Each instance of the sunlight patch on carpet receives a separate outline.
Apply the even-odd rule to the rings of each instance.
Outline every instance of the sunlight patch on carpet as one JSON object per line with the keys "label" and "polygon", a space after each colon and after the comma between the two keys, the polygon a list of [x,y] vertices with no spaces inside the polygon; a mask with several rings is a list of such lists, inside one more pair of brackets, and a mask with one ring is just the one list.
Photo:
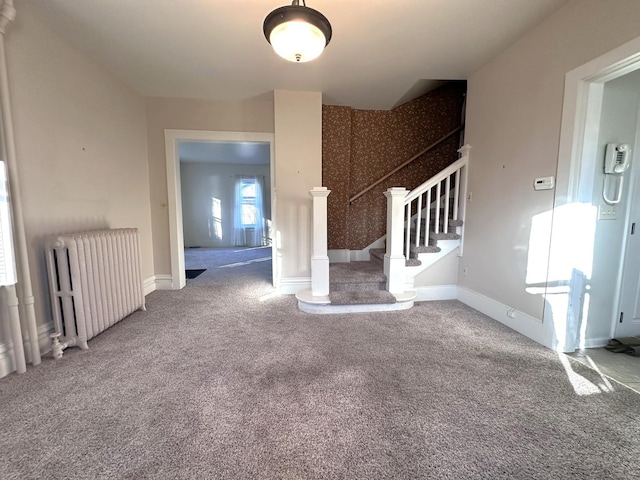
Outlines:
{"label": "sunlight patch on carpet", "polygon": [[570,360],[565,355],[560,353],[558,356],[560,361],[566,372],[567,377],[576,394],[580,396],[612,392],[614,391],[614,389],[610,382],[598,371],[602,380],[601,384],[595,384],[573,370]]}
{"label": "sunlight patch on carpet", "polygon": [[254,263],[262,262],[271,260],[271,257],[263,257],[265,258],[260,258],[246,261],[244,262],[240,262],[224,265],[219,266],[219,268],[232,268],[240,266],[247,265]]}
{"label": "sunlight patch on carpet", "polygon": [[246,251],[257,250],[262,249],[271,248],[271,246],[257,246],[259,247],[254,247],[244,248],[237,250],[233,250],[233,253],[245,252]]}

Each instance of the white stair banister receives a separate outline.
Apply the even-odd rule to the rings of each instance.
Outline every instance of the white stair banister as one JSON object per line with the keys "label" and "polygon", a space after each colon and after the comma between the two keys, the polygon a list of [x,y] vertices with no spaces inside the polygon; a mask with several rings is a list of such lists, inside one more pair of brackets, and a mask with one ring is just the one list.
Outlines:
{"label": "white stair banister", "polygon": [[462,220],[463,224],[461,228],[461,239],[458,256],[463,256],[464,238],[464,234],[466,215],[467,190],[468,186],[468,166],[470,151],[472,147],[470,145],[466,144],[458,150],[462,159],[465,159],[465,165],[463,169],[460,181],[459,204],[459,209],[457,219]]}
{"label": "white stair banister", "polygon": [[313,296],[327,296],[329,293],[329,259],[327,249],[327,198],[331,191],[324,187],[315,187],[309,192],[312,197],[313,207],[313,251],[311,261],[311,288]]}
{"label": "white stair banister", "polygon": [[[404,253],[406,259],[417,258],[417,254],[438,246],[429,242],[432,233],[434,238],[443,237],[459,238],[459,256],[462,255],[467,186],[467,176],[470,146],[466,145],[457,151],[462,155],[459,159],[410,192],[406,192],[403,203],[405,208],[393,206],[389,203],[393,195],[393,191],[407,191],[397,187],[384,192],[388,199],[387,238],[389,262],[398,258],[394,247],[389,247],[390,237],[402,239],[403,245],[399,250]],[[404,225],[404,235],[393,230],[400,224]],[[385,273],[392,285],[394,283],[389,274],[385,262]],[[390,219],[390,216],[403,215],[402,219]]]}
{"label": "white stair banister", "polygon": [[408,192],[404,187],[392,187],[383,193],[387,198],[387,227],[386,252],[384,256],[384,272],[387,278],[387,290],[391,293],[403,293],[405,289],[405,257],[403,254],[403,240],[404,220],[405,198]]}

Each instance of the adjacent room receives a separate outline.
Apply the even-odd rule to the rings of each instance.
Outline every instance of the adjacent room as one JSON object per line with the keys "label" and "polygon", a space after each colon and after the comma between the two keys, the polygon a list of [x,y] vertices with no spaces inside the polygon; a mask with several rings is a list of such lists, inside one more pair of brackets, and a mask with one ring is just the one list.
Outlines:
{"label": "adjacent room", "polygon": [[[178,148],[179,152],[183,235],[186,275],[187,279],[194,279],[209,270],[208,275],[215,275],[219,268],[228,268],[232,272],[244,262],[267,262],[270,271],[272,238],[270,162],[271,152],[269,143],[238,142],[234,143],[181,141]],[[266,280],[272,281],[270,272]]]}

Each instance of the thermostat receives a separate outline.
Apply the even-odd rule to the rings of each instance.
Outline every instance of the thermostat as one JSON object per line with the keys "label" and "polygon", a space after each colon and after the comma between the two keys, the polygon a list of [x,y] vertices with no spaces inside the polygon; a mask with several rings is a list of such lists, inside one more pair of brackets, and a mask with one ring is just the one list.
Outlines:
{"label": "thermostat", "polygon": [[537,190],[549,190],[554,188],[554,177],[552,176],[547,176],[549,177],[544,177],[536,178],[534,181],[534,189]]}

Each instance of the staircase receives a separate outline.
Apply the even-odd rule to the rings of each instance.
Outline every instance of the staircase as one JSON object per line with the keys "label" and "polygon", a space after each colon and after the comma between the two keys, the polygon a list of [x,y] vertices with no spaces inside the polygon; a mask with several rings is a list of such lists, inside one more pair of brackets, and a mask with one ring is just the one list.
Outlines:
{"label": "staircase", "polygon": [[[321,232],[318,239],[314,230],[314,256],[312,260],[312,289],[301,291],[296,295],[300,310],[311,313],[338,313],[400,310],[411,308],[415,299],[414,278],[457,248],[462,255],[466,191],[466,182],[469,146],[459,149],[461,158],[409,193],[405,188],[394,187],[385,192],[387,199],[387,231],[385,248],[369,248],[369,261],[328,264],[326,253],[326,220],[323,228],[316,225],[315,217],[326,219],[326,194],[324,205],[325,211],[317,211],[314,201],[314,227]],[[320,255],[324,246],[324,255]]]}

